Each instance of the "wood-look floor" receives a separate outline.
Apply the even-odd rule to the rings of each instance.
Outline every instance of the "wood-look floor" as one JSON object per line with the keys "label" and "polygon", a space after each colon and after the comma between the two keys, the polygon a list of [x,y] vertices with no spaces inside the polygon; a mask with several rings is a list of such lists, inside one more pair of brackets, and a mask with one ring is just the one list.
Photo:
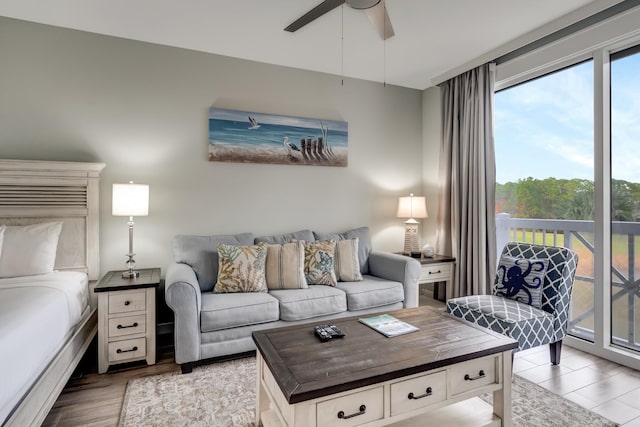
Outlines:
{"label": "wood-look floor", "polygon": [[77,371],[84,371],[69,381],[46,418],[42,426],[117,426],[127,384],[130,379],[181,370],[174,362],[172,348],[159,349],[157,363],[151,366],[141,363],[117,366],[115,370],[111,367],[107,374],[97,374],[97,354],[94,348],[90,348]]}

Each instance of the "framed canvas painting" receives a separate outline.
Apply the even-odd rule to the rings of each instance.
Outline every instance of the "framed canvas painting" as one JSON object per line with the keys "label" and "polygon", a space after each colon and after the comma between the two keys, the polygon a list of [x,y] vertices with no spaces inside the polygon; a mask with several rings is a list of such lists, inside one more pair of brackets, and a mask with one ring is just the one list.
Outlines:
{"label": "framed canvas painting", "polygon": [[209,161],[329,166],[348,166],[348,122],[339,121],[274,115],[216,108],[211,107],[209,113],[209,136],[208,157]]}

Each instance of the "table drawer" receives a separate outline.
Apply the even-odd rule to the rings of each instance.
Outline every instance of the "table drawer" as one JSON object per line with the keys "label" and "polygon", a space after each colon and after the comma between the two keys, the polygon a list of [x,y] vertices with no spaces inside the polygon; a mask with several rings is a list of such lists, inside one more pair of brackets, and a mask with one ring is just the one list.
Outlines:
{"label": "table drawer", "polygon": [[498,360],[498,355],[490,357],[463,362],[452,366],[449,372],[449,380],[451,396],[476,389],[497,382],[496,367]]}
{"label": "table drawer", "polygon": [[145,290],[137,290],[135,291],[130,291],[110,292],[108,305],[110,314],[138,311],[144,311],[146,308]]}
{"label": "table drawer", "polygon": [[137,358],[141,358],[146,356],[146,339],[143,337],[139,338],[112,342],[108,344],[108,358],[109,362],[114,362],[127,360]]}
{"label": "table drawer", "polygon": [[394,416],[406,412],[428,406],[432,404],[446,400],[446,372],[443,371],[426,375],[391,384],[391,415]]}
{"label": "table drawer", "polygon": [[383,387],[376,388],[362,391],[318,403],[316,407],[317,413],[317,426],[356,426],[368,422],[384,418],[384,407],[383,409],[384,398]]}
{"label": "table drawer", "polygon": [[452,263],[443,263],[441,264],[423,265],[421,269],[421,274],[419,280],[420,283],[427,282],[439,281],[450,280],[452,272]]}
{"label": "table drawer", "polygon": [[130,316],[109,319],[108,324],[108,331],[109,337],[116,337],[130,335],[140,333],[145,333],[146,329],[146,314]]}

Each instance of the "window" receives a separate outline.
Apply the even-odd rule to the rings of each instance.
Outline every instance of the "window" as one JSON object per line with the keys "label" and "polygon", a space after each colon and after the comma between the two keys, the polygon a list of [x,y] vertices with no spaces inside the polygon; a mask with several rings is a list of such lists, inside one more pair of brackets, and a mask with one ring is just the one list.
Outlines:
{"label": "window", "polygon": [[640,351],[640,288],[638,280],[640,276],[640,154],[638,147],[640,140],[640,65],[640,45],[611,55],[611,231],[611,343],[636,351]]}
{"label": "window", "polygon": [[508,235],[496,235],[498,251],[510,240],[568,247],[579,253],[580,259],[572,297],[570,333],[593,342],[594,332],[594,268],[593,245],[594,190],[593,61],[589,60],[498,92],[495,96],[496,213],[499,220],[507,223],[497,230],[508,230]]}

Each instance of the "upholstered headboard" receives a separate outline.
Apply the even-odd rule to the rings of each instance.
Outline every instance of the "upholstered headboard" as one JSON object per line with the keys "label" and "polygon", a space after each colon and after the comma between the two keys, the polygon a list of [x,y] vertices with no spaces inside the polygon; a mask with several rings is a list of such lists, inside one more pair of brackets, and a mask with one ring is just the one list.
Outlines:
{"label": "upholstered headboard", "polygon": [[58,244],[55,269],[82,271],[87,273],[90,280],[97,280],[99,275],[99,184],[100,174],[105,164],[97,163],[4,160],[0,160],[0,224],[11,225],[22,225],[52,221],[62,221],[63,225]]}

